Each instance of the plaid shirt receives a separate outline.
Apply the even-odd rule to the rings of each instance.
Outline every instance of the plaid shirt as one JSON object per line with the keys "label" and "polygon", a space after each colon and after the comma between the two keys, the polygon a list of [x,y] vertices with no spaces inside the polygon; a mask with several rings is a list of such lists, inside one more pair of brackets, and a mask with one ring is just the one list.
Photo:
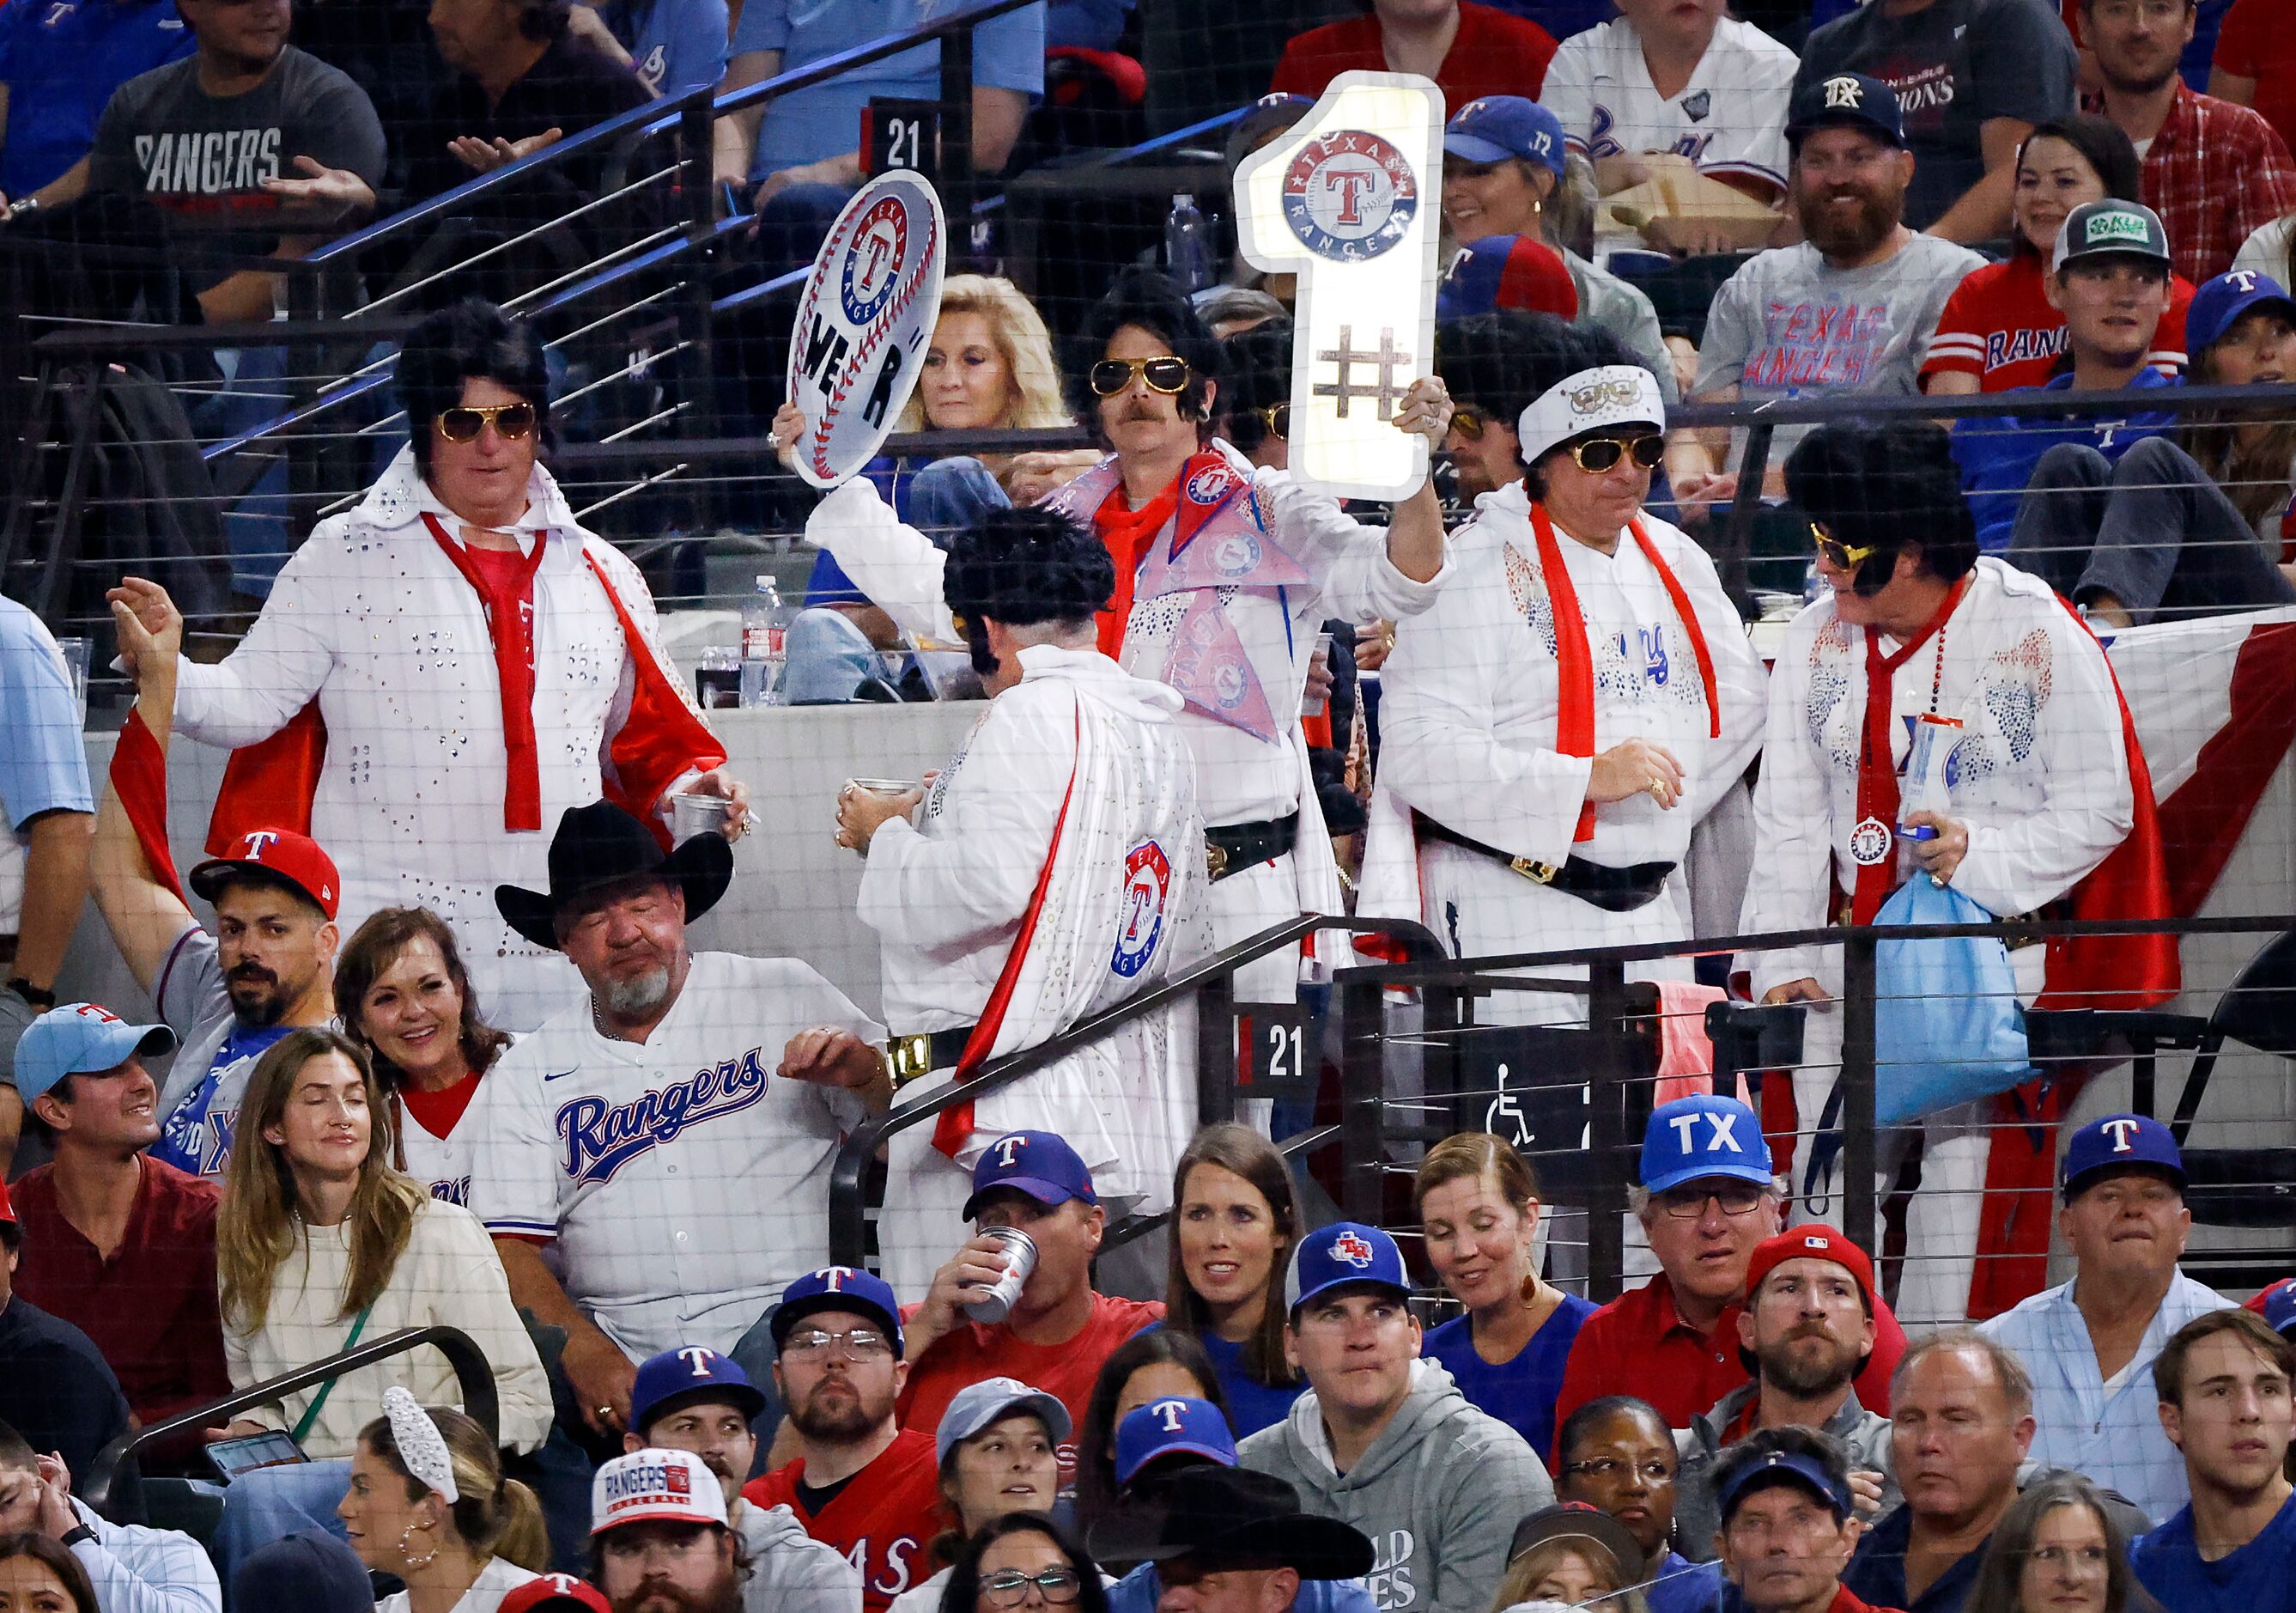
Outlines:
{"label": "plaid shirt", "polygon": [[2296,160],[2277,132],[2252,109],[2200,94],[2179,83],[2174,103],[2143,161],[2143,189],[2146,202],[2162,217],[2178,273],[2196,285],[2230,268],[2237,251],[2255,230],[2296,210]]}

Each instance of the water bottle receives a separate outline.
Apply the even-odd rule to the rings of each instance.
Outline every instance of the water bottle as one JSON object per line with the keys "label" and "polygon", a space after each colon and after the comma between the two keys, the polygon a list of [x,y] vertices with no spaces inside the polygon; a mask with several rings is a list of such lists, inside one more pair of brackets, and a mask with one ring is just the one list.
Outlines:
{"label": "water bottle", "polygon": [[794,613],[782,600],[773,576],[762,573],[755,579],[755,592],[743,605],[740,666],[739,704],[745,709],[779,704],[780,674],[785,661],[787,628]]}
{"label": "water bottle", "polygon": [[1806,566],[1803,592],[1804,604],[1814,604],[1831,590],[1822,576],[1814,558]]}
{"label": "water bottle", "polygon": [[1176,193],[1165,228],[1165,251],[1168,274],[1183,291],[1191,293],[1207,287],[1212,281],[1210,254],[1207,226],[1192,193]]}

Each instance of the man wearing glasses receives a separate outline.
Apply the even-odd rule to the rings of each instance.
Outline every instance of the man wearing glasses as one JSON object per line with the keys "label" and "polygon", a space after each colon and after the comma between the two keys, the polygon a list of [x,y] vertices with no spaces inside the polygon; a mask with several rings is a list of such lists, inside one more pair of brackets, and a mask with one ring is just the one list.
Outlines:
{"label": "man wearing glasses", "polygon": [[754,1509],[790,1508],[815,1540],[832,1547],[860,1569],[862,1606],[870,1613],[883,1613],[894,1598],[931,1573],[926,1545],[942,1528],[935,1440],[923,1428],[899,1428],[894,1407],[907,1374],[895,1291],[871,1272],[832,1265],[808,1273],[789,1285],[769,1326],[780,1353],[774,1370],[799,1457],[747,1485],[742,1500]]}
{"label": "man wearing glasses", "polygon": [[[1948,884],[2000,918],[2048,911],[2101,920],[2165,914],[2148,777],[2101,646],[2046,583],[1977,553],[1976,531],[1944,429],[1931,424],[1839,423],[1808,437],[1787,461],[1787,490],[1811,522],[1822,596],[1794,621],[1777,655],[1756,815],[1756,878],[1748,890],[1740,933],[1810,930],[1834,922],[1869,924],[1906,878]],[[1988,1132],[1989,1099],[1978,1099],[1887,1132],[1879,1184],[1849,1183],[1849,1191],[1887,1190],[1918,1148],[1920,1183],[1904,1213],[1908,1258],[1898,1297],[1902,1313],[1933,1325],[1993,1313],[2041,1285],[2038,1262],[1976,1260],[1982,1217],[1989,1252],[2046,1250],[2042,1196],[2004,1193],[1988,1207],[1986,1189],[2025,1161],[2047,1182],[2054,1146],[2036,1149],[2020,1126]],[[1794,1072],[1799,1214],[1824,1215],[1840,1182],[1839,1153],[1822,1134],[1842,1038],[1839,951],[1810,946],[1741,956],[1756,1001],[1807,1003],[1804,1058]],[[2021,998],[2047,992],[2045,1006],[2147,1006],[2175,989],[2174,947],[2113,938],[2012,951]],[[1939,756],[1928,776],[1901,780],[1917,724],[1935,718]]]}
{"label": "man wearing glasses", "polygon": [[[1396,650],[1384,667],[1383,752],[1363,886],[1370,910],[1423,919],[1456,958],[1681,940],[1693,928],[1675,886],[1694,824],[1745,771],[1760,739],[1763,671],[1706,555],[1681,531],[1641,509],[1664,449],[1665,407],[1655,379],[1601,331],[1525,327],[1518,339],[1544,347],[1525,368],[1543,386],[1516,422],[1522,475],[1478,501],[1477,516],[1454,538],[1455,580],[1427,613],[1399,624]],[[1570,992],[1503,992],[1488,1001],[1487,1016],[1522,1025],[1584,1021],[1586,1000]],[[1659,968],[1688,977],[1687,960]]]}
{"label": "man wearing glasses", "polygon": [[[1556,1405],[1558,1428],[1590,1402],[1613,1395],[1636,1395],[1653,1405],[1669,1428],[1682,1428],[1749,1378],[1737,1327],[1755,1249],[1779,1229],[1784,1197],[1755,1112],[1733,1098],[1693,1095],[1657,1107],[1646,1128],[1637,1186],[1629,1197],[1660,1274],[1596,1311],[1584,1324],[1569,1357]],[[1853,1380],[1863,1404],[1879,1410],[1890,1405],[1889,1378],[1906,1349],[1905,1337],[1885,1300],[1875,1297],[1873,1351]]]}
{"label": "man wearing glasses", "polygon": [[[726,1494],[728,1528],[741,1543],[750,1572],[742,1585],[742,1603],[754,1613],[856,1613],[861,1600],[860,1569],[834,1548],[813,1539],[787,1504],[762,1508],[740,1497],[758,1453],[755,1420],[766,1412],[768,1429],[780,1420],[780,1408],[752,1384],[738,1362],[705,1346],[685,1346],[654,1355],[636,1369],[624,1453],[650,1449],[687,1452],[701,1460]],[[813,1341],[830,1337],[816,1324],[806,1329],[797,1349],[820,1355],[829,1347]],[[791,1346],[785,1337],[780,1345],[785,1355]]]}

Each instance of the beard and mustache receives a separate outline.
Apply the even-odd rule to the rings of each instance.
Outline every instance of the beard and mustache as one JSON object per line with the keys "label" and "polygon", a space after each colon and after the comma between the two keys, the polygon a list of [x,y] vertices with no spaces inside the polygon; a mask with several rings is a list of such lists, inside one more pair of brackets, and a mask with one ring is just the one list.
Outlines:
{"label": "beard and mustache", "polygon": [[[1823,185],[1797,185],[1794,198],[1796,213],[1806,238],[1829,259],[1862,259],[1878,249],[1896,231],[1902,218],[1903,190],[1889,195],[1877,189],[1853,184],[1833,183]],[[1854,201],[1856,207],[1846,211],[1833,204],[1845,201]]]}
{"label": "beard and mustache", "polygon": [[739,1577],[730,1573],[709,1592],[697,1592],[660,1579],[644,1580],[634,1591],[611,1601],[616,1613],[739,1613],[742,1604]]}
{"label": "beard and mustache", "polygon": [[[1820,1325],[1808,1325],[1793,1330],[1760,1355],[1761,1378],[1792,1395],[1807,1397],[1829,1393],[1849,1384],[1856,1375],[1858,1361],[1857,1351],[1843,1345]],[[1804,1339],[1817,1339],[1828,1347],[1824,1351],[1797,1351],[1789,1347]]]}

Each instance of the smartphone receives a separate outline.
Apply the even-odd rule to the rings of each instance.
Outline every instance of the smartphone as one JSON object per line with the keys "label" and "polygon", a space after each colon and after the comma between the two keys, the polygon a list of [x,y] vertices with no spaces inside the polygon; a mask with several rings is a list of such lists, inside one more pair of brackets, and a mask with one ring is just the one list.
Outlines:
{"label": "smartphone", "polygon": [[250,1436],[227,1439],[209,1444],[206,1451],[212,1464],[226,1481],[257,1469],[305,1462],[309,1460],[290,1434],[275,1430]]}

